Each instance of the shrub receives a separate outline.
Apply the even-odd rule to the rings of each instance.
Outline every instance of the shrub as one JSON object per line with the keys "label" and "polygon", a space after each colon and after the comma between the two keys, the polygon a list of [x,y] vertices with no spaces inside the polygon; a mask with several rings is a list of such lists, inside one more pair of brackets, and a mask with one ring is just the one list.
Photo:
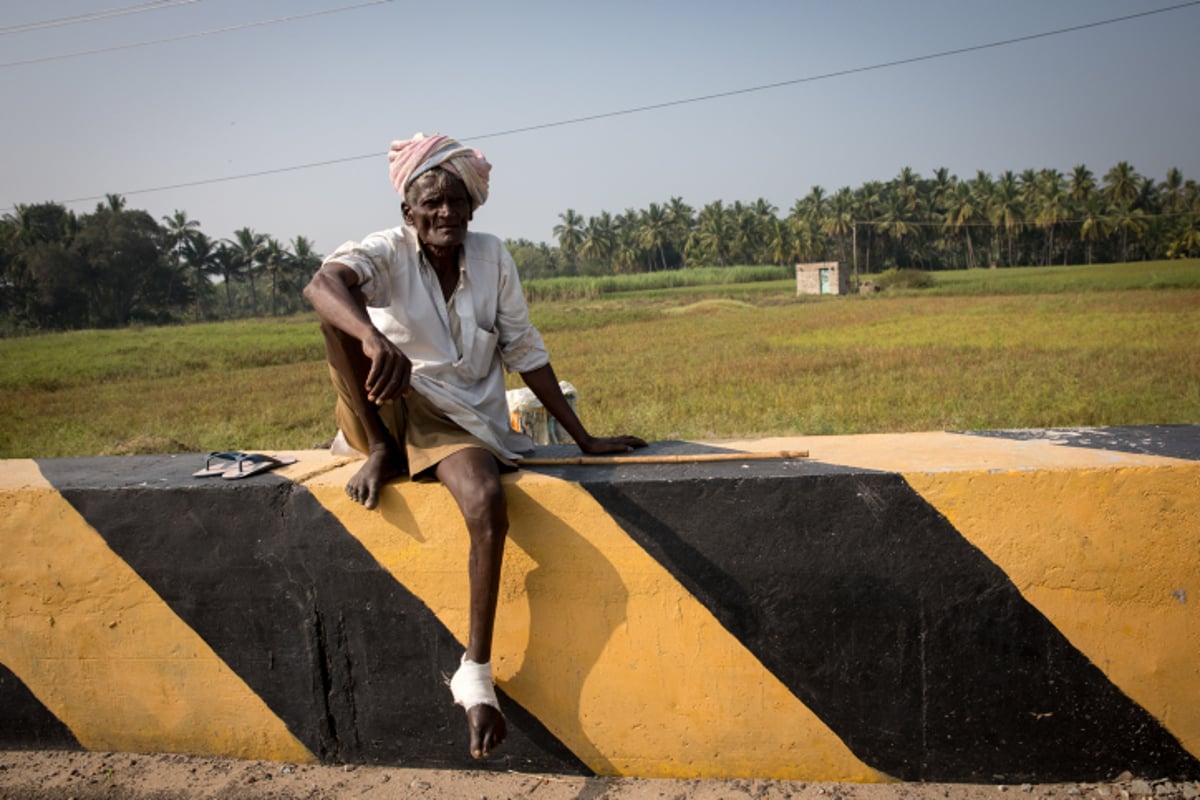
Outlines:
{"label": "shrub", "polygon": [[881,274],[876,278],[875,283],[885,289],[925,289],[932,288],[935,284],[933,277],[925,271],[913,269],[889,269]]}

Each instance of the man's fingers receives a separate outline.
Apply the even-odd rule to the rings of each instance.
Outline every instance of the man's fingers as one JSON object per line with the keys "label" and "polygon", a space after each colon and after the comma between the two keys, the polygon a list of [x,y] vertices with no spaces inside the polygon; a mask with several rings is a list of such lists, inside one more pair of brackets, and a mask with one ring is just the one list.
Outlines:
{"label": "man's fingers", "polygon": [[366,388],[370,400],[377,404],[393,401],[395,398],[407,395],[411,378],[411,363],[405,358],[391,359],[379,369],[373,382],[369,376]]}

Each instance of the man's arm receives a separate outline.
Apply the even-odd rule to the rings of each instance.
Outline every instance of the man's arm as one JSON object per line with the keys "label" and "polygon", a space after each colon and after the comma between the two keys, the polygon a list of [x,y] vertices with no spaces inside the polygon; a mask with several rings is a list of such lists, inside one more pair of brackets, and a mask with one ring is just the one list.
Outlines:
{"label": "man's arm", "polygon": [[521,373],[523,380],[546,409],[572,437],[583,452],[590,454],[606,454],[626,452],[646,446],[646,441],[634,436],[594,437],[589,434],[563,394],[556,375],[551,365],[548,363],[542,367],[526,372]]}
{"label": "man's arm", "polygon": [[323,264],[303,291],[305,297],[315,310],[323,324],[336,329],[360,342],[365,356],[370,359],[371,365],[364,387],[371,402],[379,404],[391,401],[407,393],[411,369],[411,363],[404,353],[375,327],[366,311],[366,301],[359,287],[359,276],[346,265],[336,262]]}

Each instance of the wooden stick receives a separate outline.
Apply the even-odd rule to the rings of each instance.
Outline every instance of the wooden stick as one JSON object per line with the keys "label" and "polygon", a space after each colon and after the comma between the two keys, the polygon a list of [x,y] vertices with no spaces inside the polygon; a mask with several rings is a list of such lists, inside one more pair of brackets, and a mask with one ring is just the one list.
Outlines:
{"label": "wooden stick", "polygon": [[522,466],[597,465],[650,464],[671,464],[738,461],[778,459],[795,459],[808,457],[808,451],[780,451],[767,453],[735,453],[731,452],[671,455],[611,456],[534,457],[518,459],[518,464]]}

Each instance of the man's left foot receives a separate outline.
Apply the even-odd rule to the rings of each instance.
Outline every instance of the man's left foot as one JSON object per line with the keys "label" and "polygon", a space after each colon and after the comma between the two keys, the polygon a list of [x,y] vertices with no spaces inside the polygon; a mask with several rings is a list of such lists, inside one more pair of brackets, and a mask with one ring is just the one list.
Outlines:
{"label": "man's left foot", "polygon": [[486,757],[503,743],[508,735],[505,718],[500,711],[494,688],[491,662],[478,663],[468,659],[464,654],[458,669],[450,682],[451,692],[456,704],[463,706],[467,711],[470,739],[470,750],[472,757],[478,759]]}
{"label": "man's left foot", "polygon": [[470,738],[470,751],[473,758],[478,759],[486,758],[505,741],[507,734],[506,720],[499,710],[488,705],[480,704],[467,710]]}

